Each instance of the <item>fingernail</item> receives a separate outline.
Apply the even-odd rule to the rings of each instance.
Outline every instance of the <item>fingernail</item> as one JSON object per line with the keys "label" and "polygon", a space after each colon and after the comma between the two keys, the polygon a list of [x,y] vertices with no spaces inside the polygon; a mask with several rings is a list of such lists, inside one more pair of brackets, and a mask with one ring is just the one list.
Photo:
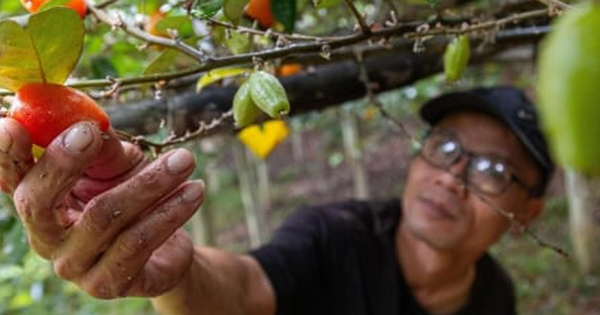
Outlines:
{"label": "fingernail", "polygon": [[194,161],[193,156],[187,151],[183,149],[177,149],[174,153],[169,156],[167,160],[167,167],[170,173],[174,174],[178,174],[183,172],[189,169],[192,165]]}
{"label": "fingernail", "polygon": [[2,130],[2,135],[0,135],[0,151],[7,153],[10,149],[13,143],[13,140],[11,135],[6,128],[3,125]]}
{"label": "fingernail", "polygon": [[182,199],[187,202],[192,202],[197,200],[203,195],[204,191],[205,184],[202,180],[198,180],[191,183],[186,187],[182,195]]}
{"label": "fingernail", "polygon": [[84,151],[92,142],[93,138],[92,132],[88,123],[80,123],[70,129],[63,139],[63,144],[66,149],[72,152],[76,153],[80,153]]}

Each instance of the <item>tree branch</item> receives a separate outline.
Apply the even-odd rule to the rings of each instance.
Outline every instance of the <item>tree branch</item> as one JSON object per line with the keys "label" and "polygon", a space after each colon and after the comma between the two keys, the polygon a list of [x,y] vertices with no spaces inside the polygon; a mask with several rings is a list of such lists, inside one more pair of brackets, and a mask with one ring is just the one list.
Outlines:
{"label": "tree branch", "polygon": [[[208,122],[230,109],[237,87],[220,87],[208,86],[200,95],[192,92],[178,94],[159,100],[150,100],[123,105],[108,106],[107,109],[114,127],[132,134],[151,134],[156,132],[165,118],[170,122],[170,126],[177,135],[185,135],[186,130],[197,130],[200,121]],[[292,115],[314,110],[320,110],[326,107],[362,97],[366,94],[365,84],[359,77],[359,70],[354,60],[330,63],[291,77],[285,77],[280,79],[287,92],[292,108]],[[364,62],[373,93],[378,93],[409,84],[438,72],[442,69],[441,57],[445,48],[446,40],[440,39],[429,41],[426,53],[414,54],[409,48],[413,43],[404,39],[403,46],[391,51],[379,52],[374,55],[365,55]],[[493,54],[521,44],[537,42],[548,30],[537,28],[500,31],[496,36],[496,44],[484,46],[473,54],[473,62],[481,61]],[[233,129],[233,124],[227,124],[211,131],[216,132]]]}
{"label": "tree branch", "polygon": [[573,6],[569,4],[567,4],[559,0],[537,0],[540,2],[552,8],[557,8],[565,10],[567,9],[571,9]]}
{"label": "tree branch", "polygon": [[364,18],[360,13],[356,7],[353,2],[353,0],[344,0],[345,3],[355,18],[362,31],[362,33],[366,35],[370,35],[371,33],[370,27],[367,24]]}
{"label": "tree branch", "polygon": [[111,17],[105,12],[88,3],[88,8],[93,15],[101,21],[109,25],[114,28],[119,28],[128,34],[144,41],[148,43],[167,47],[178,50],[185,54],[202,63],[206,61],[207,57],[206,55],[185,43],[179,39],[171,39],[152,35],[143,31],[140,29],[129,25],[119,18],[115,19]]}
{"label": "tree branch", "polygon": [[94,6],[99,9],[103,9],[119,1],[120,0],[107,0],[103,2],[96,5]]}
{"label": "tree branch", "polygon": [[266,31],[262,31],[257,29],[246,27],[239,25],[235,25],[231,23],[217,20],[212,18],[202,19],[212,26],[221,26],[239,32],[239,33],[255,35],[268,37],[272,39],[277,40],[281,38],[284,38],[289,41],[318,41],[339,39],[339,37],[327,36],[314,36],[299,34],[287,34],[279,32],[272,31],[272,28]]}
{"label": "tree branch", "polygon": [[[317,40],[306,43],[296,43],[283,47],[278,47],[268,50],[223,57],[195,56],[204,61],[201,65],[177,72],[155,74],[131,78],[118,78],[107,80],[89,80],[73,83],[68,85],[77,88],[84,88],[112,86],[116,84],[120,87],[171,80],[205,72],[218,68],[236,65],[251,64],[255,59],[270,60],[306,53],[319,53],[325,50],[330,51],[368,41],[382,39],[385,48],[388,38],[403,37],[409,39],[429,38],[433,36],[443,36],[453,34],[475,33],[489,28],[495,32],[503,26],[532,18],[548,16],[550,9],[544,9],[515,14],[502,19],[478,23],[465,28],[450,26],[446,27],[442,26],[420,31],[424,23],[419,21],[395,24],[373,31],[369,34],[357,33],[326,40]],[[143,38],[147,35],[153,41],[159,41],[164,44],[173,45],[173,48],[180,49],[178,45],[188,46],[178,41],[149,35],[139,29],[130,27],[123,23],[120,25],[133,34],[138,34]],[[116,23],[101,10],[96,9],[95,12],[100,12],[99,15],[104,17],[108,23]],[[10,95],[10,92],[0,92],[0,96]]]}
{"label": "tree branch", "polygon": [[499,29],[506,25],[529,19],[548,16],[552,13],[551,9],[542,9],[538,10],[535,10],[522,13],[516,13],[505,18],[473,24],[467,27],[456,27],[452,28],[442,27],[436,27],[432,29],[424,31],[410,32],[405,34],[404,37],[412,39],[430,36],[453,35],[473,33],[483,30],[492,29]]}

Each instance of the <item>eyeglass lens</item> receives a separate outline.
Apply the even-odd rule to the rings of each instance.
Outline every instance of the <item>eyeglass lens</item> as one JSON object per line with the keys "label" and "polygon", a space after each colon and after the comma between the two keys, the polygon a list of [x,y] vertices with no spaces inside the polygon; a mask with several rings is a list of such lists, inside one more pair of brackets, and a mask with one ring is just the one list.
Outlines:
{"label": "eyeglass lens", "polygon": [[510,174],[504,163],[495,158],[483,155],[474,154],[464,150],[456,139],[452,135],[439,132],[433,130],[425,140],[423,151],[423,156],[432,164],[437,167],[446,169],[455,164],[466,153],[470,158],[467,168],[466,180],[468,184],[483,192],[491,194],[497,194],[502,192],[510,182],[511,178]]}

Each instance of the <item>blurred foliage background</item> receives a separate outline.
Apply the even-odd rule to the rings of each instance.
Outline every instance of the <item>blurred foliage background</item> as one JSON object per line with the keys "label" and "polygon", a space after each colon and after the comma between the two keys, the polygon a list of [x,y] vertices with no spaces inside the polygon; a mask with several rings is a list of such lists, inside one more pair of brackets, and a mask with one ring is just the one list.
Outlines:
{"label": "blurred foliage background", "polygon": [[[241,149],[250,168],[266,170],[269,185],[262,242],[266,241],[270,232],[297,206],[357,197],[355,171],[357,162],[364,175],[361,197],[386,198],[400,195],[410,157],[410,142],[387,118],[383,117],[374,106],[365,100],[358,100],[326,110],[292,117],[288,121],[291,133],[265,161],[256,158],[231,134],[218,135],[184,145],[195,153],[198,164],[194,177],[207,179],[209,192],[203,206],[187,226],[197,244],[210,244],[236,252],[244,252],[252,247],[247,225],[243,193],[240,189],[240,167],[236,160]],[[154,314],[148,300],[131,298],[112,301],[101,301],[86,296],[75,287],[54,276],[51,265],[29,250],[25,233],[14,212],[10,197],[2,194],[0,203],[0,314]],[[507,235],[492,251],[502,262],[515,281],[521,314],[598,314],[600,310],[600,286],[596,278],[579,274],[573,262],[537,245],[529,237]],[[522,87],[535,97],[532,84],[535,74],[533,63],[535,51],[529,48],[514,57],[497,59],[484,65],[470,68],[462,80],[452,85],[447,84],[441,74],[408,86],[378,96],[384,107],[413,132],[418,132],[422,127],[415,114],[420,104],[429,97],[450,89],[501,84],[512,84]],[[148,71],[148,66],[163,52],[145,47],[141,41],[86,20],[88,31],[83,56],[73,77],[86,79],[135,76]],[[561,173],[558,172],[550,191],[546,210],[533,228],[542,238],[569,251],[567,222],[568,210],[563,191]],[[313,9],[309,0],[299,0],[296,30],[304,34],[332,34],[351,27],[354,22],[343,8]],[[135,0],[121,0],[110,6],[122,11],[125,18],[141,25],[147,22],[148,16],[160,8],[173,15],[183,12],[181,1]],[[427,0],[393,1],[399,8],[407,2],[414,6],[415,18],[426,18],[437,11]],[[341,139],[345,137],[342,122],[349,118],[354,124],[356,155],[351,155]],[[0,0],[0,18],[25,13],[18,0]],[[158,68],[162,71],[187,68],[191,62],[184,57],[171,60]],[[357,1],[362,12],[377,14],[376,7],[387,1]],[[149,96],[136,91],[122,94],[118,101],[124,103]],[[208,37],[199,44],[207,50],[218,50]],[[474,8],[487,8],[497,1],[474,1]],[[164,131],[153,136],[154,139],[165,139]]]}

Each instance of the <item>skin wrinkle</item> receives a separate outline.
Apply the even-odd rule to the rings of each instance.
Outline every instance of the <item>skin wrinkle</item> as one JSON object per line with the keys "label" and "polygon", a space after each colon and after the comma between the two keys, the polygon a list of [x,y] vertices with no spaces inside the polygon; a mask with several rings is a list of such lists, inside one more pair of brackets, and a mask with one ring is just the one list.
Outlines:
{"label": "skin wrinkle", "polygon": [[99,173],[94,169],[99,169],[103,165],[96,165],[91,167],[92,171],[88,170],[80,179],[77,184],[73,189],[74,195],[79,199],[85,202],[109,189],[114,187],[116,183],[124,182],[136,175],[152,162],[143,154],[142,154],[130,144],[126,143],[125,142],[123,150],[126,152],[122,154],[131,158],[127,160],[128,167],[126,167],[120,172],[109,178],[100,178],[90,177],[89,173]]}
{"label": "skin wrinkle", "polygon": [[[112,214],[113,213],[115,212],[113,211],[108,211],[107,209],[107,212]],[[107,257],[107,256],[106,252],[105,254],[101,256],[103,257]],[[98,263],[102,263],[102,259],[101,258],[98,262]],[[88,273],[91,271],[87,271],[83,270],[82,273],[84,272]],[[183,177],[186,174],[182,174]],[[84,265],[88,265],[90,264],[86,264]],[[90,265],[93,266],[93,265],[94,264]],[[118,249],[121,250],[123,249]],[[87,268],[89,267],[84,267]],[[119,218],[121,218],[120,216]],[[92,270],[91,272],[93,272]]]}
{"label": "skin wrinkle", "polygon": [[83,222],[84,228],[91,232],[95,234],[101,234],[107,230],[110,226],[118,217],[113,215],[114,212],[110,209],[114,209],[115,207],[111,198],[104,198],[100,196],[89,201],[89,202],[84,210],[85,214],[84,215],[86,219]]}

